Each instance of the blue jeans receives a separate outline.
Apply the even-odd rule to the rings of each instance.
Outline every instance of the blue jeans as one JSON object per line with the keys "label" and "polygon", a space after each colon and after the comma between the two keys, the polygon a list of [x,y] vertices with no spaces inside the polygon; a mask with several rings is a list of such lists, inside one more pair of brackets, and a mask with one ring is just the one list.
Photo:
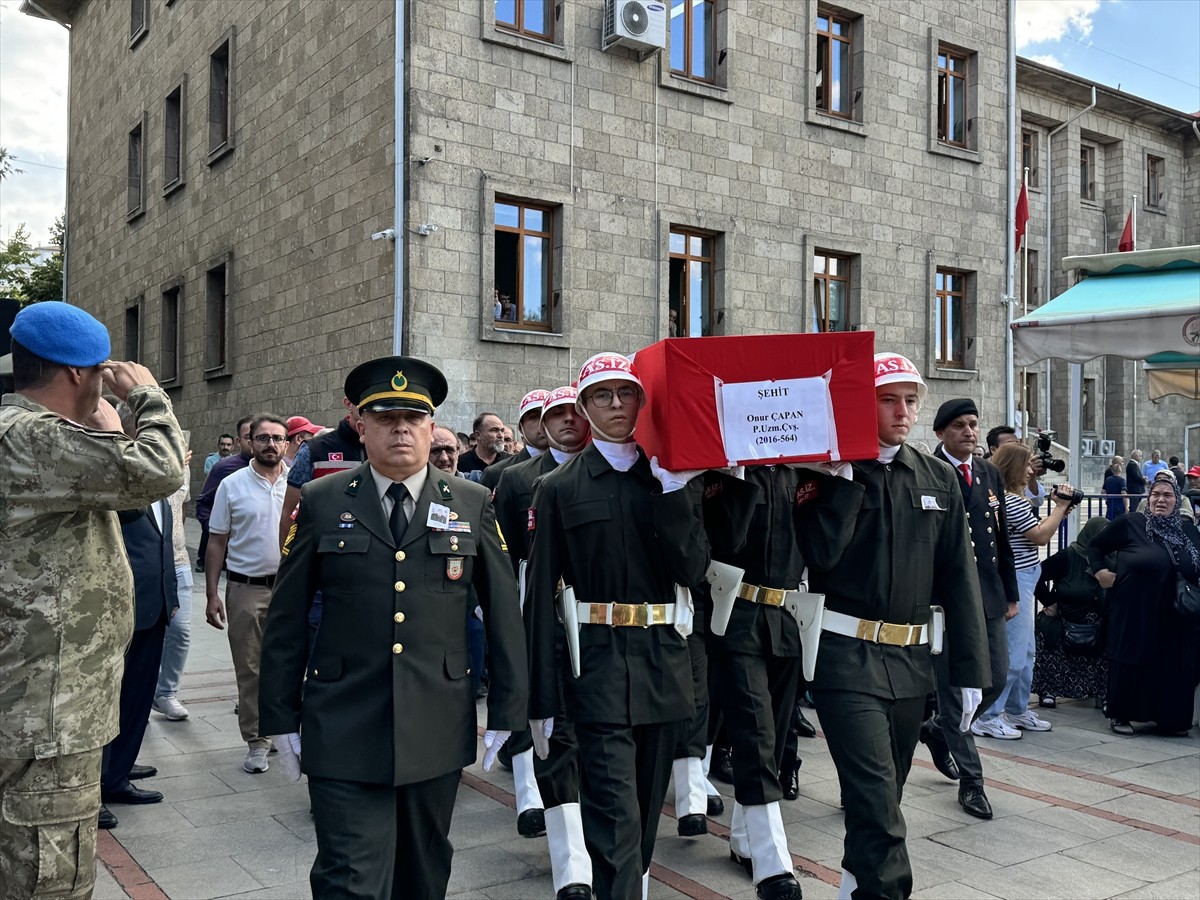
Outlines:
{"label": "blue jeans", "polygon": [[155,693],[155,697],[174,697],[178,690],[189,650],[192,606],[193,578],[190,564],[176,565],[179,607],[169,622],[166,630],[159,676]]}
{"label": "blue jeans", "polygon": [[1018,716],[1027,710],[1031,689],[1035,655],[1034,622],[1034,591],[1040,575],[1041,563],[1016,570],[1019,598],[1018,614],[1006,623],[1009,659],[1006,682],[1003,691],[982,718],[993,718],[1004,712]]}

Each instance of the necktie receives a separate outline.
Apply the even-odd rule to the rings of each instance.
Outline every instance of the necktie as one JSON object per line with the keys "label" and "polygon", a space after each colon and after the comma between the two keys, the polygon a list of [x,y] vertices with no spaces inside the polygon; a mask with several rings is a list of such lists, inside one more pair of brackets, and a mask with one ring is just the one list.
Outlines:
{"label": "necktie", "polygon": [[961,463],[959,467],[969,487],[972,485],[972,473],[970,464],[966,463]]}
{"label": "necktie", "polygon": [[410,495],[404,483],[393,483],[387,490],[387,494],[393,499],[393,507],[389,517],[389,525],[395,543],[398,547],[402,539],[408,522],[404,507],[404,501]]}

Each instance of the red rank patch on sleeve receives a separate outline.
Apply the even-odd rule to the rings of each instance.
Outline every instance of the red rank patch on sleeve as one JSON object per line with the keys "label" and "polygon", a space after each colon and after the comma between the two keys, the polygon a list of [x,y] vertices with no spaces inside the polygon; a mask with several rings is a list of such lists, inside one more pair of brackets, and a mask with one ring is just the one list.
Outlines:
{"label": "red rank patch on sleeve", "polygon": [[527,531],[531,532],[535,531],[536,525],[536,518],[535,509],[531,507],[527,512]]}
{"label": "red rank patch on sleeve", "polygon": [[797,485],[794,498],[794,506],[799,507],[816,498],[818,494],[818,484],[814,481]]}

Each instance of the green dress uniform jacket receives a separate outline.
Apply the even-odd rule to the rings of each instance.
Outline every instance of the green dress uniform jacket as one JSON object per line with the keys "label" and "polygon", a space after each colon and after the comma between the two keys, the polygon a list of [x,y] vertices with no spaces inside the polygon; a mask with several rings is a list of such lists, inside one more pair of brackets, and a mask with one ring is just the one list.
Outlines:
{"label": "green dress uniform jacket", "polygon": [[503,474],[509,467],[526,462],[534,458],[527,447],[523,447],[519,453],[511,455],[497,461],[483,470],[480,483],[493,492],[493,496]]}
{"label": "green dress uniform jacket", "polygon": [[[853,462],[853,482],[806,469],[795,490],[796,535],[809,566],[811,590],[826,594],[826,608],[860,618],[898,624],[928,624],[931,604],[944,606],[951,684],[987,689],[991,681],[980,588],[957,476],[949,464],[902,444],[894,461],[887,465],[875,461]],[[821,638],[814,682],[815,689],[850,689],[892,699],[923,697],[935,688],[929,645],[891,646],[825,632]]]}
{"label": "green dress uniform jacket", "polygon": [[175,492],[184,480],[184,441],[166,393],[154,385],[133,388],[126,399],[139,425],[136,439],[121,433],[95,431],[70,422],[22,394],[5,394],[0,409],[0,636],[0,757],[39,759],[101,748],[118,733],[123,654],[133,632],[133,580],[115,511],[143,507]]}
{"label": "green dress uniform jacket", "polygon": [[[493,678],[488,700],[489,728],[518,731],[527,724],[527,673],[523,630],[513,575],[502,545],[487,490],[463,479],[453,479],[429,465],[425,486],[398,547],[393,538],[368,464],[305,484],[295,528],[287,540],[267,619],[261,659],[260,731],[267,735],[303,732],[302,770],[319,778],[399,786],[428,780],[469,766],[476,758],[476,707],[470,679],[466,625],[474,587],[484,612]],[[308,609],[317,590],[323,594],[322,622],[306,668]],[[432,529],[427,525],[431,503],[449,508],[454,531]]]}
{"label": "green dress uniform jacket", "polygon": [[699,574],[681,571],[680,556],[654,526],[652,495],[662,493],[643,452],[628,473],[615,471],[593,444],[540,481],[534,506],[535,529],[527,573],[526,626],[530,644],[531,718],[553,717],[558,707],[556,665],[563,665],[567,712],[574,721],[637,725],[678,721],[692,717],[695,702],[687,641],[671,626],[636,627],[580,626],[581,675],[573,678],[566,658],[556,662],[555,644],[556,598],[559,579],[574,588],[577,602],[675,604],[674,584],[697,584],[702,578],[704,563],[700,561]]}

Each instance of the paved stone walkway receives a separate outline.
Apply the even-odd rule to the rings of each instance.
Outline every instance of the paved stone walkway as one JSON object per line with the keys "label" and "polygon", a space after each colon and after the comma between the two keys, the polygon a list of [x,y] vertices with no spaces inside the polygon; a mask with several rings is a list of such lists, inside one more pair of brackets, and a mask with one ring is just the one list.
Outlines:
{"label": "paved stone walkway", "polygon": [[[1187,738],[1113,735],[1091,703],[1065,703],[1058,710],[1043,712],[1055,730],[1009,742],[980,739],[995,819],[987,823],[967,816],[956,804],[956,787],[936,773],[921,746],[906,790],[904,804],[917,898],[1200,898],[1200,735],[1195,728]],[[233,708],[236,692],[226,638],[203,622],[203,592],[197,585],[192,648],[180,697],[192,715],[175,723],[153,713],[140,761],[158,766],[160,775],[145,784],[165,793],[164,803],[145,807],[113,806],[120,826],[100,836],[97,899],[306,898],[315,845],[305,784],[289,784],[277,767],[257,776],[242,772],[243,749]],[[552,898],[545,839],[522,839],[516,833],[511,774],[499,768],[486,775],[476,765],[464,773],[451,836],[456,851],[449,894],[466,898]],[[808,899],[835,898],[843,832],[836,773],[822,738],[802,741],[801,797],[782,806],[791,848]],[[661,821],[650,894],[654,898],[754,898],[751,882],[728,858],[728,814],[711,823],[713,834],[699,838],[678,838],[669,806]],[[720,784],[730,810],[732,789]]]}

